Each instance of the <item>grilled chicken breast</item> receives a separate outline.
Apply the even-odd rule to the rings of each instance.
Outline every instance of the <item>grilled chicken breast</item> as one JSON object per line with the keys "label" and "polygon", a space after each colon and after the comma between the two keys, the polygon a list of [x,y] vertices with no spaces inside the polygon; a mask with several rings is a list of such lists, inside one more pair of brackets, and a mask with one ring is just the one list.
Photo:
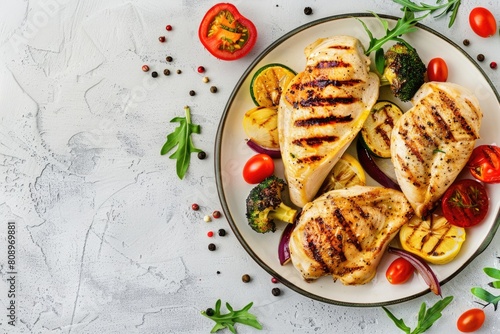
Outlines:
{"label": "grilled chicken breast", "polygon": [[397,179],[403,192],[409,200],[417,215],[421,217],[427,216],[436,205],[439,199],[456,178],[459,173],[466,164],[475,145],[475,140],[479,138],[479,133],[482,116],[478,100],[469,90],[456,84],[431,82],[423,85],[415,95],[412,101],[414,106],[399,119],[394,128],[391,137],[391,158],[394,165]]}
{"label": "grilled chicken breast", "polygon": [[289,186],[291,202],[300,207],[313,199],[327,175],[360,130],[379,94],[379,80],[377,75],[369,71],[370,59],[364,55],[364,51],[359,41],[351,36],[336,36],[330,38],[320,39],[307,47],[305,53],[307,59],[305,70],[294,77],[281,98],[278,113],[278,129],[280,146],[286,177]]}
{"label": "grilled chicken breast", "polygon": [[364,284],[372,280],[376,273],[377,267],[389,243],[413,214],[411,206],[401,191],[381,187],[355,186],[354,187],[327,192],[304,206],[290,239],[289,247],[293,264],[306,280],[313,280],[325,275],[332,275],[335,280],[339,279],[344,285],[353,285]]}

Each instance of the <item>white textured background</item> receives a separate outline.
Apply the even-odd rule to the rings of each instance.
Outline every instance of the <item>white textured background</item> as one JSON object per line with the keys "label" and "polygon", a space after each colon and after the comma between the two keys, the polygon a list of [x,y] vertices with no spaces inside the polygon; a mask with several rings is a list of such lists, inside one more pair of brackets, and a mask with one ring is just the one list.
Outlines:
{"label": "white textured background", "polygon": [[[330,305],[308,299],[278,284],[245,253],[223,218],[206,224],[202,216],[221,209],[216,190],[213,155],[216,129],[226,102],[236,82],[253,59],[272,42],[293,28],[318,18],[344,13],[372,11],[399,16],[399,6],[388,0],[318,1],[231,1],[256,24],[260,34],[256,46],[249,56],[234,62],[219,61],[205,51],[197,38],[198,25],[205,11],[218,1],[62,0],[16,1],[0,0],[0,287],[0,331],[11,333],[208,333],[214,324],[199,313],[214,304],[218,297],[239,309],[253,300],[253,311],[264,326],[263,333],[398,333],[397,329],[380,308],[353,308]],[[487,250],[443,288],[443,295],[454,295],[455,299],[429,333],[456,333],[455,321],[462,312],[477,305],[469,291],[472,286],[485,286],[489,279],[481,272],[484,266],[499,267],[499,235]],[[158,154],[167,134],[174,129],[169,120],[175,116],[183,116],[184,105],[191,105],[193,121],[202,126],[202,134],[194,137],[196,145],[208,152],[207,160],[198,160],[194,155],[187,177],[181,181],[175,174],[174,161]],[[489,60],[500,62],[500,35],[483,41],[471,33],[467,19],[469,10],[476,5],[486,6],[500,19],[500,4],[496,1],[464,1],[455,26],[448,30],[446,20],[425,19],[425,23],[460,44],[465,37],[471,39],[470,54],[484,53],[488,59],[482,65],[498,89],[500,84],[499,72],[488,69]],[[15,327],[7,325],[6,223],[9,219],[17,222],[17,322]],[[422,302],[432,304],[437,300],[430,295],[390,308],[411,327],[415,327],[417,310]],[[486,308],[487,320],[480,333],[500,333],[499,312]],[[161,75],[155,80],[140,70],[144,62]],[[199,65],[205,66],[211,82],[205,85],[196,70]],[[229,235],[209,239],[205,232],[225,228]],[[252,328],[238,325],[238,333],[256,332]],[[271,293],[272,287],[281,287],[282,295],[275,298]],[[243,274],[252,275],[252,281],[246,285],[240,280]],[[209,252],[206,247],[212,241],[218,246],[217,252]],[[315,13],[307,17],[302,11],[307,4]],[[218,94],[211,94],[208,87],[213,84],[219,88]],[[200,203],[200,212],[191,211],[190,204]],[[173,72],[168,78],[161,73],[166,66]],[[165,44],[157,42],[160,35],[168,37]],[[175,61],[166,65],[166,55],[171,55]],[[187,93],[192,89],[198,93],[192,97]],[[165,32],[168,23],[175,29]]]}

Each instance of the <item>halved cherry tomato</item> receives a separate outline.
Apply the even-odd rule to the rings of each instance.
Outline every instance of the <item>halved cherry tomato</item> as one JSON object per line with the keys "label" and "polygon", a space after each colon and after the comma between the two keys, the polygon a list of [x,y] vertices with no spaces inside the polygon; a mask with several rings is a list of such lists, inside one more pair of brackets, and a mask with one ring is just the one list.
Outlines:
{"label": "halved cherry tomato", "polygon": [[469,22],[470,26],[475,33],[480,36],[485,38],[494,35],[497,31],[497,27],[496,20],[492,13],[488,9],[481,7],[476,7],[470,12],[469,17]]}
{"label": "halved cherry tomato", "polygon": [[240,14],[234,5],[227,3],[219,3],[210,8],[203,18],[198,31],[198,35],[201,42],[210,53],[221,60],[233,60],[238,59],[246,55],[253,47],[257,38],[257,31],[255,25],[249,20]]}
{"label": "halved cherry tomato", "polygon": [[448,77],[448,69],[446,61],[443,59],[438,57],[430,60],[427,66],[427,74],[429,81],[446,82]]}
{"label": "halved cherry tomato", "polygon": [[479,224],[486,216],[489,206],[489,199],[484,185],[472,179],[465,179],[454,182],[443,195],[441,204],[444,217],[452,224],[458,226],[466,228]]}
{"label": "halved cherry tomato", "polygon": [[269,155],[260,153],[253,156],[248,160],[244,166],[243,171],[243,177],[246,182],[251,184],[255,184],[259,183],[274,173],[274,161]]}
{"label": "halved cherry tomato", "polygon": [[480,145],[474,149],[468,162],[467,166],[472,176],[477,179],[483,182],[488,183],[500,183],[500,147],[492,145]]}
{"label": "halved cherry tomato", "polygon": [[457,323],[457,327],[459,331],[467,333],[473,332],[481,328],[485,320],[485,314],[483,310],[478,308],[474,308],[466,311],[458,318]]}
{"label": "halved cherry tomato", "polygon": [[399,257],[390,264],[386,272],[386,277],[388,281],[392,284],[402,284],[408,281],[413,274],[415,269],[411,263],[407,260],[401,257]]}

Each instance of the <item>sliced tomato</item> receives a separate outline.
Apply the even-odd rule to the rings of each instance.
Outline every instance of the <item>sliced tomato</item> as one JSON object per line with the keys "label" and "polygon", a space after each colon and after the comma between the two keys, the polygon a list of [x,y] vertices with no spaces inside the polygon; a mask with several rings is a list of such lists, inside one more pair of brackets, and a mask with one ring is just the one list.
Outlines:
{"label": "sliced tomato", "polygon": [[414,274],[415,269],[411,263],[407,260],[401,257],[399,257],[390,264],[386,272],[386,277],[388,281],[392,284],[402,284],[408,281],[410,277]]}
{"label": "sliced tomato", "polygon": [[483,182],[488,183],[500,183],[500,147],[492,145],[480,145],[474,149],[468,162],[467,166],[472,176],[477,179]]}
{"label": "sliced tomato", "polygon": [[254,24],[249,20],[240,14],[234,5],[227,3],[218,3],[208,10],[201,22],[198,32],[199,39],[206,49],[214,56],[222,60],[233,60],[238,59],[246,55],[254,47],[257,37],[257,30]]}
{"label": "sliced tomato", "polygon": [[266,154],[261,153],[253,156],[248,160],[244,166],[243,171],[243,177],[246,182],[250,184],[255,184],[259,183],[269,176],[273,175],[275,166],[273,160],[270,156]]}
{"label": "sliced tomato", "polygon": [[483,221],[488,211],[489,205],[489,199],[484,185],[477,181],[470,179],[464,179],[456,182],[450,186],[443,196],[441,204],[444,217],[453,225],[463,227],[470,227],[478,224]]}

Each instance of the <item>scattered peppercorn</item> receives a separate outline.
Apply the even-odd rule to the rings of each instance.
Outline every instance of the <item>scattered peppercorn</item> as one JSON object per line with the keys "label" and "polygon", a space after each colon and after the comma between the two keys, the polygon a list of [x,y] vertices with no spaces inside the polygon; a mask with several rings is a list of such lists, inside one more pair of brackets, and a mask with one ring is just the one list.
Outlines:
{"label": "scattered peppercorn", "polygon": [[211,86],[210,89],[211,94],[212,93],[216,93],[218,89],[217,88],[216,86]]}
{"label": "scattered peppercorn", "polygon": [[246,283],[250,282],[251,278],[248,274],[244,274],[242,277],[242,281],[245,283]]}
{"label": "scattered peppercorn", "polygon": [[481,62],[484,61],[485,57],[483,54],[478,54],[477,56],[477,60]]}
{"label": "scattered peppercorn", "polygon": [[464,39],[463,41],[463,45],[465,46],[469,46],[470,45],[470,41],[468,39]]}
{"label": "scattered peppercorn", "polygon": [[156,78],[158,75],[159,74],[155,71],[154,70],[151,74],[153,78]]}
{"label": "scattered peppercorn", "polygon": [[190,90],[189,93],[190,97],[191,96],[197,95],[196,94],[194,90]]}
{"label": "scattered peppercorn", "polygon": [[211,222],[211,220],[212,220],[210,216],[206,215],[204,217],[204,221],[207,222]]}
{"label": "scattered peppercorn", "polygon": [[215,312],[212,308],[207,308],[205,312],[206,315],[208,316],[212,316],[216,313]]}
{"label": "scattered peppercorn", "polygon": [[279,296],[281,294],[281,290],[278,288],[273,288],[272,290],[272,294],[275,296]]}
{"label": "scattered peppercorn", "polygon": [[170,74],[170,70],[168,69],[164,69],[163,73],[164,73],[165,76],[169,76]]}
{"label": "scattered peppercorn", "polygon": [[213,231],[208,231],[207,234],[208,237],[213,237],[214,234]]}
{"label": "scattered peppercorn", "polygon": [[181,74],[182,72],[179,68],[176,72],[177,74]]}
{"label": "scattered peppercorn", "polygon": [[272,278],[271,280],[273,284],[274,282],[275,284],[279,282],[277,278],[273,277]]}
{"label": "scattered peppercorn", "polygon": [[208,246],[208,249],[211,251],[215,251],[216,249],[216,245],[212,243],[211,242]]}
{"label": "scattered peppercorn", "polygon": [[164,36],[160,36],[159,39],[160,42],[163,43],[166,41],[166,37]]}
{"label": "scattered peppercorn", "polygon": [[199,153],[198,151],[197,157],[198,155],[198,159],[202,160],[206,158],[206,152],[202,151],[200,151]]}
{"label": "scattered peppercorn", "polygon": [[217,210],[215,210],[212,215],[215,219],[216,217],[216,219],[221,217],[221,212]]}
{"label": "scattered peppercorn", "polygon": [[197,203],[193,203],[191,206],[192,210],[197,211],[199,210],[199,205]]}
{"label": "scattered peppercorn", "polygon": [[202,80],[204,83],[208,83],[209,82],[209,78],[205,76],[205,77],[202,78]]}
{"label": "scattered peppercorn", "polygon": [[204,73],[205,72],[205,68],[203,66],[199,66],[197,69],[198,73]]}
{"label": "scattered peppercorn", "polygon": [[167,25],[166,28],[167,31],[171,31],[172,30],[172,26],[171,25]]}
{"label": "scattered peppercorn", "polygon": [[222,237],[226,235],[226,231],[223,229],[219,229],[218,231],[218,235]]}
{"label": "scattered peppercorn", "polygon": [[221,272],[219,271],[215,272],[219,275]]}
{"label": "scattered peppercorn", "polygon": [[142,67],[142,71],[147,72],[150,70],[149,66],[147,65],[143,65]]}
{"label": "scattered peppercorn", "polygon": [[166,59],[167,62],[172,62],[173,60],[174,59],[170,56],[167,56]]}
{"label": "scattered peppercorn", "polygon": [[304,10],[304,14],[307,15],[311,15],[312,13],[312,8],[310,7],[305,7]]}
{"label": "scattered peppercorn", "polygon": [[491,62],[490,64],[490,68],[495,69],[497,68],[497,63],[495,62]]}

